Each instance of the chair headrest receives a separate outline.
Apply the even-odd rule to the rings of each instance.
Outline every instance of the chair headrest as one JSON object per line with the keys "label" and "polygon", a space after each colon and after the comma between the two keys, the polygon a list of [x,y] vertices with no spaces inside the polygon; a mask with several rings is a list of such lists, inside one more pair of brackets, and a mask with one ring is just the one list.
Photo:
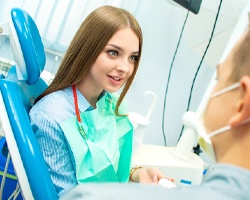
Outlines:
{"label": "chair headrest", "polygon": [[19,8],[14,8],[11,10],[10,29],[10,41],[12,48],[12,50],[16,64],[16,69],[17,79],[21,81],[26,81],[27,84],[31,85],[35,83],[39,80],[41,74],[45,66],[46,58],[44,48],[40,34],[35,22],[31,17],[26,11]]}

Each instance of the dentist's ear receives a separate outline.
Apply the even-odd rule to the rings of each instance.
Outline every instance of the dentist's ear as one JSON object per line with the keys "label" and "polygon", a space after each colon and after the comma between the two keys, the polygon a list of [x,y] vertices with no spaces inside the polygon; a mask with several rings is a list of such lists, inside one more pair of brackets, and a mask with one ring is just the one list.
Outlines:
{"label": "dentist's ear", "polygon": [[250,118],[250,76],[243,76],[240,81],[241,83],[241,88],[243,93],[242,95],[242,99],[238,102],[237,109],[237,113],[233,116],[231,118],[229,122],[229,125],[232,127],[242,124],[245,121]]}

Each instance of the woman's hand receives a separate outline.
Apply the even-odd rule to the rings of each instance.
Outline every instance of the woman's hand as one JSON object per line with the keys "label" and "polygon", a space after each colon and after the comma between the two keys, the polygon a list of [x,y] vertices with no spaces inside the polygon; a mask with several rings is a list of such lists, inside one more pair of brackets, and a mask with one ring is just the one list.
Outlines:
{"label": "woman's hand", "polygon": [[168,178],[157,168],[151,167],[149,168],[138,168],[134,171],[133,172],[130,177],[130,180],[134,182],[144,183],[153,184],[158,184],[159,180],[163,178],[167,179],[171,181],[174,179]]}

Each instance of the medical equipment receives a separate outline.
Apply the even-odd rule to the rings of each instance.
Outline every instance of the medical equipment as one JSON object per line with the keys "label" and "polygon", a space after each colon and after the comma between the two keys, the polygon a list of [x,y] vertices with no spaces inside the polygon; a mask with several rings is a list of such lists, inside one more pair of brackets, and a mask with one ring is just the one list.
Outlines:
{"label": "medical equipment", "polygon": [[183,133],[181,138],[178,143],[175,147],[169,147],[154,145],[143,144],[142,141],[146,126],[150,124],[150,117],[153,110],[155,106],[157,98],[155,94],[150,91],[146,91],[144,95],[149,94],[153,97],[153,101],[147,114],[145,117],[137,113],[131,112],[129,113],[129,117],[133,124],[135,129],[134,138],[134,142],[133,159],[132,163],[133,167],[143,166],[144,167],[156,167],[163,171],[167,177],[174,179],[174,184],[179,187],[189,185],[199,185],[202,181],[204,169],[204,162],[197,154],[193,153],[193,148],[197,143],[197,135],[195,131],[196,129],[196,123],[195,119],[192,115],[186,114],[183,115],[183,124],[187,127]]}
{"label": "medical equipment", "polygon": [[[194,85],[196,81],[198,74],[200,70],[205,57],[210,46],[211,42],[212,41],[215,30],[218,20],[219,15],[220,13],[222,2],[222,0],[220,0],[217,12],[214,23],[210,37],[210,38],[205,50],[201,59],[198,67],[194,76],[190,90],[188,104],[186,111],[189,111],[190,106],[192,97],[193,89],[194,89]],[[182,136],[182,132],[183,132],[184,127],[183,125],[179,138]],[[195,151],[200,152],[200,149],[198,145]]]}
{"label": "medical equipment", "polygon": [[157,99],[156,94],[151,91],[145,91],[144,95],[148,95],[152,96],[153,100],[153,101],[145,117],[138,113],[133,112],[129,112],[128,115],[129,118],[133,125],[135,130],[133,143],[133,151],[136,152],[138,148],[142,145],[142,140],[145,132],[146,126],[150,124],[150,118],[153,111],[155,107]]}
{"label": "medical equipment", "polygon": [[34,133],[31,128],[28,114],[29,110],[35,99],[47,86],[40,76],[45,66],[45,54],[44,49],[39,32],[35,23],[27,12],[18,8],[13,8],[11,11],[10,20],[7,22],[0,25],[4,29],[0,37],[8,35],[9,37],[16,65],[11,68],[6,77],[1,75],[0,84],[0,116],[9,152],[13,163],[20,187],[22,195],[25,199],[57,199],[57,195],[54,186],[51,181],[49,173],[38,144],[35,137]]}
{"label": "medical equipment", "polygon": [[167,177],[174,179],[174,184],[178,187],[186,186],[191,185],[199,185],[202,181],[204,170],[204,161],[196,154],[192,152],[193,148],[197,143],[197,135],[195,131],[196,127],[195,121],[192,115],[183,114],[183,123],[186,127],[179,141],[175,147],[169,147],[154,145],[141,144],[136,150],[133,155],[133,159],[132,163],[134,167],[138,166],[149,167],[156,167],[160,169]]}
{"label": "medical equipment", "polygon": [[170,83],[171,75],[172,77],[172,72],[173,68],[177,53],[179,49],[179,47],[181,42],[185,27],[186,27],[187,20],[189,16],[189,12],[187,12],[184,22],[182,26],[181,32],[179,37],[175,51],[173,56],[169,70],[167,81],[167,83],[164,96],[164,100],[162,116],[162,132],[164,141],[164,145],[167,146],[167,141],[165,131],[165,117],[166,105],[168,93]]}
{"label": "medical equipment", "polygon": [[202,1],[203,0],[167,0],[169,3],[174,4],[173,1],[182,6],[188,10],[194,13],[194,14],[198,14],[199,12]]}
{"label": "medical equipment", "polygon": [[159,180],[158,185],[166,188],[177,188],[177,186],[171,181],[167,179],[163,179],[163,178]]}

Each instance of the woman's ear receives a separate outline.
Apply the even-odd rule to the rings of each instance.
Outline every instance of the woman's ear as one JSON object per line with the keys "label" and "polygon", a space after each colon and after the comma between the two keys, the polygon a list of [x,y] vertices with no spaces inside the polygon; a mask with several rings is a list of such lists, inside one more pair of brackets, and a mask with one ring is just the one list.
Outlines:
{"label": "woman's ear", "polygon": [[232,127],[242,124],[245,121],[250,118],[250,76],[243,76],[240,81],[241,83],[242,93],[243,91],[242,99],[238,102],[237,109],[237,113],[230,118],[229,125]]}

